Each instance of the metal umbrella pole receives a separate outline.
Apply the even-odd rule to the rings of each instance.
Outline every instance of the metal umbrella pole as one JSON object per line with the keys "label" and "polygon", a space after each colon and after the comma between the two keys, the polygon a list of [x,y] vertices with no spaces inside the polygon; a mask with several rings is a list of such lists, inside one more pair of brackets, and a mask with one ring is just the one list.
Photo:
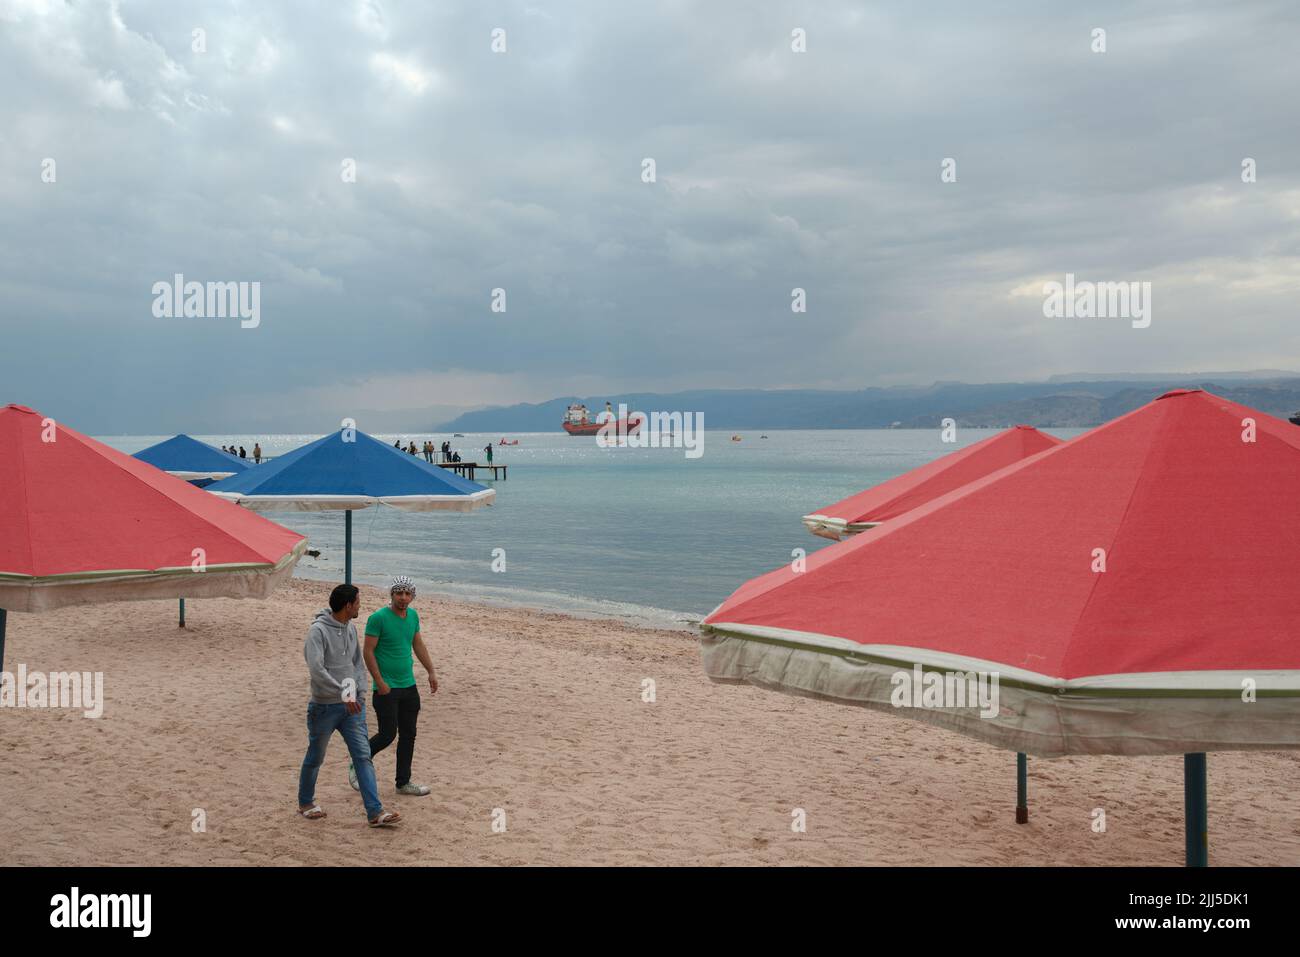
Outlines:
{"label": "metal umbrella pole", "polygon": [[1017,753],[1017,803],[1015,815],[1016,824],[1028,824],[1027,791],[1027,755],[1023,753]]}
{"label": "metal umbrella pole", "polygon": [[345,509],[345,584],[351,584],[352,574],[352,509]]}
{"label": "metal umbrella pole", "polygon": [[1184,754],[1184,775],[1186,866],[1191,867],[1208,867],[1207,756],[1204,752]]}

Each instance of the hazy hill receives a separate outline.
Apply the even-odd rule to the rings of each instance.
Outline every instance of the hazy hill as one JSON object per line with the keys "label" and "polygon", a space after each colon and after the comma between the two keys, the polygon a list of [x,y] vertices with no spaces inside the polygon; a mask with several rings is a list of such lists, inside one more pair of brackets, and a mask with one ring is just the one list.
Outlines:
{"label": "hazy hill", "polygon": [[970,384],[946,382],[923,388],[874,388],[855,391],[794,390],[698,390],[664,394],[648,393],[557,398],[546,402],[485,409],[466,413],[431,429],[438,432],[502,432],[558,431],[565,410],[571,402],[583,402],[594,414],[604,408],[604,402],[624,403],[633,411],[703,412],[705,428],[730,429],[824,428],[886,428],[898,422],[905,427],[931,427],[948,416],[965,426],[1001,426],[1020,422],[1058,428],[1094,426],[1131,410],[1176,386],[1200,387],[1282,418],[1300,409],[1300,377],[1257,379],[1250,373],[1228,373],[1217,377],[1193,376],[1180,380],[1163,376],[1120,380],[1103,379],[1062,382]]}

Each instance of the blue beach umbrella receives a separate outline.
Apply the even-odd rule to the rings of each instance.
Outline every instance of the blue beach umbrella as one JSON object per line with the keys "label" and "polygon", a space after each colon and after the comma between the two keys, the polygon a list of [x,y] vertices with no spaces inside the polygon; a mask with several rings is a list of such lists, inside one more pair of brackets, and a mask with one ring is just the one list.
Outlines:
{"label": "blue beach umbrella", "polygon": [[247,470],[252,466],[248,461],[220,450],[184,434],[180,434],[136,453],[134,457],[179,478],[201,485],[226,478]]}
{"label": "blue beach umbrella", "polygon": [[345,581],[351,583],[352,511],[382,504],[408,511],[470,511],[493,503],[495,491],[403,452],[358,430],[346,428],[327,435],[270,462],[207,486],[209,492],[256,511],[283,510],[304,511],[345,510]]}
{"label": "blue beach umbrella", "polygon": [[[183,434],[179,434],[136,453],[133,457],[199,487],[206,487],[214,482],[246,470],[252,466],[247,461]],[[178,626],[185,627],[185,598],[180,598]]]}
{"label": "blue beach umbrella", "polygon": [[[235,475],[251,467],[245,460],[230,454],[182,433],[137,452],[130,458],[137,459],[200,488],[215,481]],[[178,625],[185,629],[185,598],[181,598]]]}

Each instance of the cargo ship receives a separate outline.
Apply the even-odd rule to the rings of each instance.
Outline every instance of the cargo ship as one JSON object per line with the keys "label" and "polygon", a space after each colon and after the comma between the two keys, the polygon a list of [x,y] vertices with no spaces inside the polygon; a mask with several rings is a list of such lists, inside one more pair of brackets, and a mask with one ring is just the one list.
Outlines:
{"label": "cargo ship", "polygon": [[[595,417],[591,416],[586,406],[580,403],[571,404],[566,411],[562,424],[563,429],[571,436],[596,436],[606,422],[615,418],[611,405],[608,401],[604,412]],[[624,434],[632,434],[638,431],[642,423],[641,417],[634,413],[625,420],[619,420],[616,427],[618,431]]]}

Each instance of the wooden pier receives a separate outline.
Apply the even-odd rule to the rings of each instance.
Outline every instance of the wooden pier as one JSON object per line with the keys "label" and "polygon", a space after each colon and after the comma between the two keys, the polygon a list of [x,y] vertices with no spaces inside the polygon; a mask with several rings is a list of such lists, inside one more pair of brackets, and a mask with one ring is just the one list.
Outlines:
{"label": "wooden pier", "polygon": [[458,475],[475,482],[475,469],[491,470],[493,480],[506,479],[508,466],[504,464],[487,464],[461,461],[463,462],[435,462],[439,467],[452,470]]}

